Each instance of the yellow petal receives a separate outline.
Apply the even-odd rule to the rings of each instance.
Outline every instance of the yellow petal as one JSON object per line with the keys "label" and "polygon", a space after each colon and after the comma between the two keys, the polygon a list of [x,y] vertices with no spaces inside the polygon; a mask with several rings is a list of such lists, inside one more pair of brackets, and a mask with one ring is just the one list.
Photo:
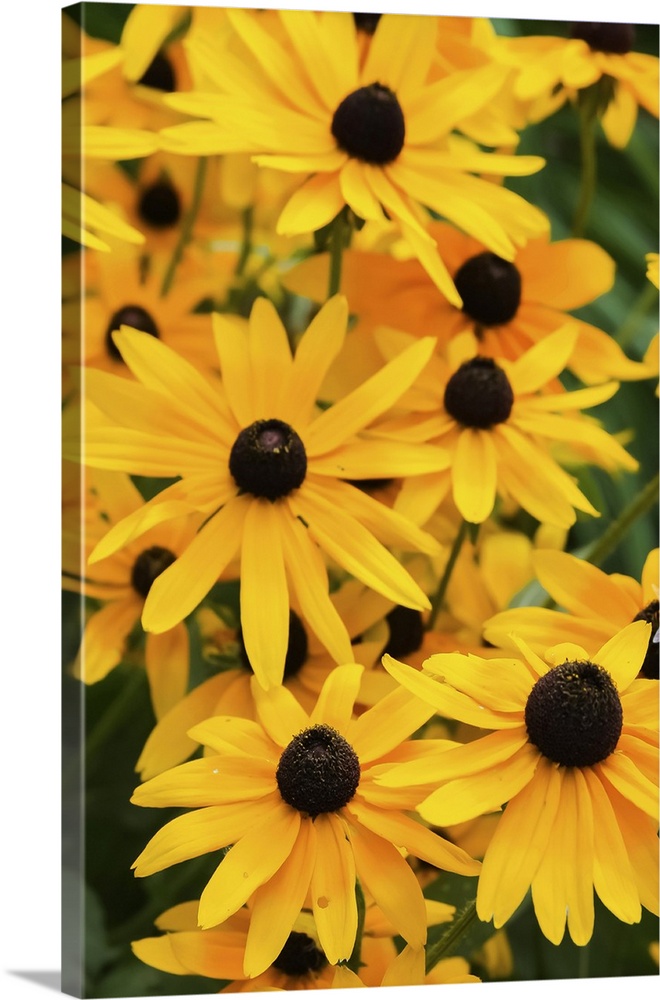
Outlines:
{"label": "yellow petal", "polygon": [[290,516],[285,505],[253,498],[249,504],[243,526],[240,603],[241,625],[246,652],[254,673],[263,687],[280,684],[282,680],[289,636],[289,599],[279,527],[281,518]]}
{"label": "yellow petal", "polygon": [[279,797],[267,807],[261,799],[262,818],[237,840],[223,859],[206,886],[200,898],[199,913],[199,923],[202,928],[212,927],[224,921],[243,905],[256,889],[271,878],[284,862],[292,850],[301,825],[301,814],[287,806]]}
{"label": "yellow petal", "polygon": [[357,909],[355,893],[356,873],[354,855],[342,822],[334,813],[323,813],[316,817],[317,851],[316,862],[311,881],[311,895],[313,912],[320,943],[330,963],[348,960],[352,952],[357,931]]}

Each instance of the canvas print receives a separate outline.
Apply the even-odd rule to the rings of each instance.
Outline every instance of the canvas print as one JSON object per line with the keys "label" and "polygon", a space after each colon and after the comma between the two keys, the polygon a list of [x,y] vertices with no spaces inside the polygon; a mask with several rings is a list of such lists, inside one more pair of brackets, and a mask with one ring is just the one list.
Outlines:
{"label": "canvas print", "polygon": [[62,178],[63,990],[92,998],[460,984],[657,976],[658,950],[658,25],[537,20],[434,14],[84,2],[62,13]]}

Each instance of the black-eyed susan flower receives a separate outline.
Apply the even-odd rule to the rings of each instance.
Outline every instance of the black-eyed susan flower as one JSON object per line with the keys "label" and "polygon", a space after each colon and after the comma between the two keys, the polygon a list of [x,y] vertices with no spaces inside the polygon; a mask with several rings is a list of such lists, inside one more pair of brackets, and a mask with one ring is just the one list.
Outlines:
{"label": "black-eyed susan flower", "polygon": [[555,551],[537,551],[532,557],[535,573],[540,583],[563,611],[541,607],[523,607],[504,610],[484,620],[484,638],[502,648],[515,649],[514,635],[522,638],[537,654],[563,640],[576,642],[592,654],[618,631],[634,620],[648,621],[652,626],[647,653],[641,668],[642,677],[658,679],[659,622],[658,611],[658,594],[659,580],[658,559],[659,551],[656,547],[646,558],[639,581],[620,573],[608,574],[584,560],[565,552]]}
{"label": "black-eyed susan flower", "polygon": [[[200,745],[187,734],[193,726],[214,715],[230,715],[255,720],[256,710],[250,678],[254,675],[240,628],[229,628],[211,608],[201,607],[197,613],[196,620],[205,645],[205,658],[211,662],[224,660],[223,668],[193,689],[159,720],[146,742],[136,766],[143,781],[186,760]],[[329,595],[351,638],[352,661],[365,666],[355,710],[372,705],[393,688],[394,682],[380,665],[384,637],[373,626],[384,604],[388,607],[392,603],[352,579]],[[311,713],[326,679],[337,664],[305,623],[304,617],[292,608],[289,613],[288,640],[282,682],[306,711]],[[419,614],[411,609],[404,609],[412,615]]]}
{"label": "black-eyed susan flower", "polygon": [[187,549],[152,586],[141,618],[145,630],[160,633],[172,627],[197,607],[226,567],[240,552],[241,626],[249,661],[263,685],[281,683],[288,640],[290,586],[308,624],[338,664],[351,660],[350,638],[330,599],[324,553],[359,580],[398,603],[419,609],[431,606],[427,597],[385,545],[436,553],[439,543],[405,518],[347,483],[346,479],[418,474],[447,467],[447,453],[432,446],[360,438],[360,432],[395,402],[419,374],[433,352],[433,339],[417,342],[352,393],[320,414],[315,405],[319,387],[346,334],[347,302],[337,295],[325,305],[299,341],[293,358],[286,332],[272,304],[261,297],[255,303],[249,324],[215,314],[213,324],[222,378],[211,382],[155,337],[129,329],[113,335],[123,358],[139,383],[87,369],[86,384],[90,397],[83,459],[92,466],[145,475],[182,477],[112,529],[90,556],[92,562],[107,556],[154,525],[181,514],[200,512],[208,518]]}
{"label": "black-eyed susan flower", "polygon": [[430,217],[426,209],[435,210],[509,260],[528,238],[547,231],[547,217],[515,194],[474,174],[513,175],[533,173],[544,164],[540,158],[486,154],[467,140],[450,133],[487,104],[502,85],[502,68],[492,62],[429,82],[438,23],[435,18],[384,14],[377,23],[363,66],[352,14],[345,12],[278,11],[275,25],[251,11],[226,11],[236,36],[219,59],[210,42],[187,45],[191,63],[204,72],[213,89],[167,98],[174,108],[205,120],[162,130],[162,143],[173,152],[200,155],[241,151],[255,154],[256,163],[302,176],[302,182],[280,214],[276,230],[286,235],[310,233],[330,223],[347,204],[361,220],[394,220],[435,282],[458,305],[459,298],[426,227]]}
{"label": "black-eyed susan flower", "polygon": [[569,37],[533,36],[514,38],[500,38],[498,42],[499,57],[518,71],[514,86],[514,95],[526,105],[530,121],[539,121],[555,111],[567,100],[574,100],[587,88],[598,85],[601,123],[608,141],[618,149],[626,146],[634,129],[640,106],[658,118],[658,57],[634,51],[635,27],[627,23],[577,22],[569,26]]}
{"label": "black-eyed susan flower", "polygon": [[[220,992],[253,992],[268,989],[300,990],[305,989],[326,989],[332,987],[336,967],[330,965],[319,944],[312,914],[304,910],[297,918],[281,952],[266,971],[251,979],[244,978],[243,963],[251,913],[249,903],[227,919],[221,926],[203,930],[197,926],[198,901],[190,901],[171,908],[156,920],[156,928],[167,933],[132,942],[133,953],[144,963],[173,974],[195,974],[218,980],[234,980]],[[375,904],[366,904],[360,951],[360,985],[378,986],[397,953],[393,938],[397,932]],[[433,900],[425,900],[428,927],[452,920],[455,907]]]}
{"label": "black-eyed susan flower", "polygon": [[567,641],[547,650],[543,660],[518,639],[523,658],[497,661],[451,654],[430,657],[423,673],[384,657],[385,668],[410,691],[424,698],[442,714],[492,731],[482,738],[375,778],[387,788],[435,779],[439,786],[417,809],[426,820],[443,827],[506,806],[485,855],[477,893],[477,914],[500,929],[512,915],[530,887],[536,915],[544,935],[558,945],[567,927],[575,944],[584,945],[591,939],[594,920],[593,890],[621,922],[637,923],[643,906],[658,914],[658,683],[637,677],[647,652],[650,624],[638,621],[628,625],[591,656],[581,647]]}
{"label": "black-eyed susan flower", "polygon": [[180,861],[231,845],[200,897],[198,923],[203,929],[220,924],[251,899],[251,914],[244,959],[244,974],[252,978],[266,970],[280,954],[309,893],[319,942],[331,965],[350,958],[357,933],[356,877],[400,934],[416,949],[426,941],[426,912],[420,887],[399,848],[447,870],[469,875],[477,873],[480,864],[406,814],[415,809],[419,791],[377,789],[371,778],[372,766],[425,756],[431,746],[454,745],[445,741],[410,741],[406,738],[428,720],[435,710],[404,690],[396,690],[354,720],[351,716],[364,668],[350,662],[331,671],[313,711],[309,716],[284,686],[263,689],[255,678],[251,679],[259,723],[232,717],[214,717],[193,728],[191,735],[210,749],[209,755],[161,774],[137,788],[131,800],[137,805],[196,807],[165,825],[152,839],[134,864],[136,875],[145,877]]}
{"label": "black-eyed susan flower", "polygon": [[126,222],[112,206],[106,206],[83,190],[83,158],[118,160],[148,155],[158,148],[158,138],[144,129],[130,128],[113,128],[91,123],[83,116],[80,93],[81,88],[100,77],[105,78],[114,70],[121,58],[121,53],[105,50],[84,54],[84,48],[87,37],[73,21],[63,13],[62,23],[63,62],[62,67],[62,234],[84,246],[105,251],[111,250],[105,236],[135,244],[145,242],[142,233]]}
{"label": "black-eyed susan flower", "polygon": [[[343,261],[342,286],[358,322],[353,336],[371,332],[376,325],[385,324],[418,336],[435,335],[443,349],[452,337],[468,329],[475,334],[480,355],[513,359],[568,321],[568,312],[585,306],[611,289],[614,279],[614,261],[599,245],[581,238],[552,241],[546,236],[530,240],[506,261],[476,240],[439,221],[428,226],[462,299],[462,306],[449,301],[430,279],[418,261],[370,251],[346,250]],[[632,380],[648,377],[644,366],[628,358],[613,337],[589,323],[573,318],[577,331],[575,349],[566,366],[588,385],[609,379]],[[311,256],[286,274],[284,283],[294,292],[322,302],[325,296],[328,264],[326,255]]]}
{"label": "black-eyed susan flower", "polygon": [[113,254],[88,254],[85,271],[86,285],[82,301],[84,330],[82,345],[74,311],[70,323],[64,326],[62,356],[65,364],[82,364],[129,378],[131,373],[113,339],[113,333],[127,325],[160,340],[201,370],[217,370],[217,356],[209,330],[209,316],[194,312],[196,307],[215,293],[221,295],[231,281],[236,254],[219,254],[210,259],[201,253],[189,252],[179,265],[177,278],[166,296],[162,295],[163,278],[170,259],[154,254],[146,261],[138,251],[116,247]]}
{"label": "black-eyed susan flower", "polygon": [[[95,470],[87,473],[87,505],[83,512],[85,553],[81,553],[80,518],[72,508],[73,521],[72,530],[63,530],[62,564],[64,588],[102,602],[102,606],[87,618],[73,672],[86,684],[98,683],[119,663],[126,652],[129,636],[139,622],[146,598],[155,580],[181,553],[194,535],[197,526],[191,518],[181,518],[156,526],[122,549],[96,564],[92,570],[85,566],[86,558],[111,525],[130,515],[143,504],[142,496],[126,475]],[[160,635],[146,635],[145,664],[156,719],[168,712],[186,693],[189,676],[189,641],[186,625],[180,623]]]}
{"label": "black-eyed susan flower", "polygon": [[[423,524],[449,491],[463,519],[480,524],[492,513],[498,495],[511,498],[541,522],[567,529],[575,522],[575,508],[598,517],[598,512],[552,455],[552,445],[571,446],[578,461],[588,461],[634,471],[639,464],[613,437],[578,411],[609,399],[619,387],[615,381],[570,392],[552,390],[573,351],[578,331],[569,323],[530,348],[515,361],[480,356],[472,333],[455,336],[447,347],[447,360],[435,355],[410,392],[400,402],[418,411],[412,416],[392,416],[378,423],[378,431],[397,437],[424,433],[452,454],[451,469],[404,482],[394,507]],[[382,328],[376,335],[386,354],[409,342],[407,335]]]}

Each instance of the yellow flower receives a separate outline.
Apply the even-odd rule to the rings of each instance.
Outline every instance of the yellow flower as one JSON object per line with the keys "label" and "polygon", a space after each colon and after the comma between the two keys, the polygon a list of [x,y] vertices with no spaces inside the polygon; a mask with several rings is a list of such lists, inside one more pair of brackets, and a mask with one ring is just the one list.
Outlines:
{"label": "yellow flower", "polygon": [[[397,438],[422,434],[451,451],[452,461],[450,470],[405,480],[394,507],[420,523],[425,523],[449,490],[463,519],[480,524],[492,513],[497,495],[511,498],[541,522],[567,529],[575,522],[575,508],[598,517],[596,510],[550,453],[553,444],[559,444],[580,459],[634,471],[638,464],[615,439],[593,421],[583,417],[579,410],[607,400],[616,392],[619,383],[611,382],[570,392],[554,390],[553,384],[573,353],[577,332],[570,323],[541,340],[513,362],[479,356],[474,336],[466,333],[453,338],[447,348],[448,362],[436,354],[417,380],[413,392],[400,399],[418,411],[413,417],[392,415],[377,425],[379,433],[390,433]],[[409,343],[409,336],[383,329],[376,336],[386,353]]]}
{"label": "yellow flower", "polygon": [[285,330],[271,302],[258,298],[248,324],[215,314],[212,321],[223,380],[209,381],[160,341],[136,330],[121,330],[113,339],[139,383],[87,369],[86,383],[90,399],[83,458],[89,465],[145,475],[182,477],[138,511],[111,530],[92,555],[91,562],[105,557],[155,524],[185,513],[202,512],[208,518],[185,552],[154,582],[141,619],[146,631],[165,632],[195,609],[239,550],[241,555],[241,626],[247,654],[261,684],[281,683],[288,639],[290,585],[308,624],[338,664],[351,658],[350,638],[330,599],[323,552],[358,579],[397,603],[416,608],[430,607],[427,597],[380,540],[405,550],[438,551],[437,542],[406,519],[342,480],[417,474],[448,466],[446,452],[428,445],[384,443],[377,438],[361,439],[359,433],[395,402],[428,363],[434,340],[419,341],[337,404],[320,413],[314,408],[319,387],[346,334],[347,302],[337,295],[324,306],[298,343],[293,359]]}
{"label": "yellow flower", "polygon": [[[129,635],[139,621],[146,597],[155,579],[188,544],[198,525],[191,518],[179,519],[154,527],[120,551],[99,562],[91,571],[84,568],[88,554],[112,525],[142,506],[143,498],[126,475],[97,471],[86,473],[87,504],[83,512],[85,552],[81,552],[81,518],[71,505],[64,526],[62,563],[64,588],[103,602],[103,606],[89,616],[85,625],[80,649],[73,668],[74,675],[87,684],[98,683],[120,662],[126,650]],[[158,719],[180,700],[187,689],[189,666],[189,641],[186,626],[180,623],[161,635],[147,635],[145,649],[145,665],[155,714]]]}
{"label": "yellow flower", "polygon": [[203,371],[217,370],[217,357],[209,331],[209,316],[193,312],[199,303],[228,286],[233,274],[234,255],[217,254],[212,259],[193,253],[187,255],[180,264],[177,279],[165,298],[161,291],[168,258],[153,255],[147,264],[141,254],[132,249],[127,251],[118,247],[113,254],[88,254],[86,259],[81,344],[79,323],[71,322],[64,327],[62,355],[65,364],[86,365],[129,378],[133,378],[111,336],[123,326],[129,326],[158,339]]}
{"label": "yellow flower", "polygon": [[156,136],[143,129],[106,127],[88,122],[87,111],[81,103],[80,89],[100,77],[107,78],[121,59],[120,51],[107,51],[104,45],[101,51],[84,53],[87,37],[64,12],[62,18],[63,61],[62,66],[62,141],[61,148],[62,178],[62,234],[85,246],[105,251],[111,250],[105,236],[135,244],[144,243],[144,236],[120,217],[113,208],[102,204],[83,191],[83,159],[119,160],[148,155],[156,150],[159,144]]}
{"label": "yellow flower", "polygon": [[[193,726],[214,715],[231,715],[253,720],[257,717],[250,679],[253,673],[240,629],[229,629],[210,608],[201,608],[197,614],[197,623],[203,638],[220,657],[230,657],[238,663],[220,671],[200,684],[179,701],[158,722],[146,742],[136,766],[143,781],[186,760],[199,746],[187,733]],[[365,668],[356,702],[356,712],[374,704],[394,687],[394,682],[382,668],[380,660],[387,634],[373,626],[391,602],[353,580],[349,580],[329,596],[351,638],[351,662],[361,663]],[[301,616],[292,608],[289,619],[289,636],[284,666],[283,683],[307,712],[311,713],[325,681],[336,665]],[[213,656],[207,645],[207,660]],[[405,608],[412,616],[419,613]]]}
{"label": "yellow flower", "polygon": [[426,912],[420,887],[398,847],[445,869],[468,875],[478,873],[479,863],[405,814],[414,809],[420,793],[375,787],[371,767],[428,754],[429,742],[406,741],[432,715],[434,710],[399,688],[354,720],[350,718],[364,668],[351,663],[335,668],[326,681],[313,712],[309,716],[284,686],[262,689],[255,678],[251,681],[260,724],[232,717],[214,717],[194,728],[190,735],[210,748],[211,754],[161,774],[136,789],[132,799],[136,805],[198,807],[166,824],[152,839],[133,866],[138,876],[146,876],[183,860],[231,845],[200,897],[198,921],[203,929],[221,923],[251,899],[251,916],[244,961],[245,976],[254,977],[268,968],[280,953],[309,893],[320,946],[331,964],[350,958],[357,933],[356,876],[396,929],[414,948],[421,948],[426,940]]}
{"label": "yellow flower", "polygon": [[[298,916],[281,952],[266,971],[251,979],[244,979],[243,962],[250,920],[250,904],[238,911],[217,927],[204,930],[197,926],[198,901],[190,901],[171,908],[160,916],[155,923],[165,934],[132,942],[133,953],[143,962],[171,974],[196,974],[220,980],[234,980],[220,992],[253,992],[276,989],[293,990],[331,988],[337,966],[330,966],[319,944],[312,914],[304,911]],[[377,986],[397,953],[392,937],[397,933],[374,903],[366,907],[360,954],[360,985]],[[425,900],[428,926],[451,921],[455,907],[432,900]]]}
{"label": "yellow flower", "polygon": [[426,661],[424,674],[386,657],[383,665],[403,685],[447,717],[492,730],[489,735],[459,747],[375,776],[375,782],[392,788],[435,780],[439,787],[417,807],[427,821],[441,826],[464,821],[507,804],[485,854],[477,892],[477,916],[499,928],[511,917],[530,887],[536,915],[544,935],[559,945],[567,922],[571,939],[580,946],[591,940],[594,918],[593,889],[618,919],[629,924],[640,921],[642,905],[658,914],[658,861],[657,838],[658,802],[658,682],[636,678],[646,654],[651,625],[634,621],[602,646],[591,658],[582,647],[566,641],[546,651],[545,661],[518,639],[522,659],[487,660],[443,653]]}
{"label": "yellow flower", "polygon": [[[464,303],[457,307],[440,292],[415,259],[400,260],[386,254],[348,250],[343,258],[342,287],[358,319],[357,334],[368,332],[382,323],[418,336],[437,333],[442,349],[457,334],[469,329],[477,336],[479,354],[513,360],[569,320],[566,312],[583,307],[611,289],[614,279],[614,261],[602,248],[589,240],[571,239],[550,242],[547,236],[530,240],[508,261],[487,250],[481,242],[439,222],[428,226]],[[566,366],[588,385],[611,378],[630,380],[647,377],[645,367],[627,357],[611,335],[581,320],[573,319],[578,332],[575,348]],[[297,294],[322,302],[326,293],[328,261],[325,254],[310,257],[285,274],[285,285]]]}
{"label": "yellow flower", "polygon": [[601,86],[606,106],[600,120],[608,142],[621,149],[626,146],[634,129],[639,105],[658,118],[658,57],[633,51],[636,32],[631,24],[578,22],[572,25],[570,39],[547,36],[499,39],[499,54],[501,59],[519,70],[514,87],[515,96],[528,105],[528,114],[531,121],[539,121],[555,111],[568,99],[574,100],[583,90],[596,84]]}
{"label": "yellow flower", "polygon": [[532,557],[535,573],[542,586],[564,611],[540,607],[523,607],[502,611],[484,621],[484,638],[502,648],[515,649],[515,636],[521,637],[536,653],[541,653],[550,646],[565,639],[578,643],[590,654],[633,620],[644,620],[652,624],[647,654],[641,668],[642,676],[658,679],[658,559],[659,551],[656,547],[647,557],[641,575],[641,582],[619,573],[607,574],[591,564],[568,553],[556,551],[537,551]]}
{"label": "yellow flower", "polygon": [[394,220],[429,274],[452,302],[461,303],[427,228],[429,208],[486,243],[491,250],[510,260],[517,246],[547,230],[547,217],[514,193],[472,174],[519,175],[536,172],[544,163],[540,158],[486,154],[466,139],[449,133],[487,104],[502,85],[502,68],[491,63],[428,82],[434,56],[437,22],[434,18],[385,14],[379,20],[362,67],[353,17],[345,12],[279,11],[276,27],[252,11],[228,10],[227,15],[237,37],[220,58],[209,42],[188,45],[191,63],[203,69],[215,89],[167,98],[174,108],[205,119],[165,129],[161,134],[164,147],[174,152],[198,155],[240,151],[254,153],[257,164],[304,176],[303,180],[281,213],[276,230],[286,235],[310,233],[330,223],[347,204],[361,220]]}

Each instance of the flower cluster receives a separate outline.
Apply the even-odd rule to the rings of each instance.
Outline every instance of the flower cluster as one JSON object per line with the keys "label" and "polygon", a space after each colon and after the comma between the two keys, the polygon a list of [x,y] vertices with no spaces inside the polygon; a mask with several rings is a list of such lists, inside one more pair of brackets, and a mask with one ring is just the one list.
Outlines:
{"label": "flower cluster", "polygon": [[[85,617],[66,665],[67,681],[87,705],[87,850],[120,855],[111,887],[91,865],[84,875],[109,915],[109,938],[124,949],[126,976],[103,983],[90,963],[88,994],[120,987],[132,996],[149,969],[154,992],[175,993],[178,978],[233,992],[478,981],[518,976],[516,926],[545,943],[587,946],[605,919],[638,929],[649,955],[648,914],[658,914],[658,547],[652,515],[659,483],[646,437],[657,423],[657,340],[650,307],[657,298],[657,228],[624,266],[639,300],[619,331],[596,301],[615,295],[622,265],[615,241],[582,235],[609,196],[593,151],[624,150],[637,127],[656,130],[658,57],[636,50],[633,26],[579,23],[556,35],[504,37],[485,18],[143,5],[125,9],[113,40],[93,31],[84,3],[81,27],[64,14],[64,234],[68,240],[63,269],[63,583],[66,608]],[[583,154],[570,189],[544,181],[555,120],[563,117]],[[103,756],[117,771],[104,785]]]}

